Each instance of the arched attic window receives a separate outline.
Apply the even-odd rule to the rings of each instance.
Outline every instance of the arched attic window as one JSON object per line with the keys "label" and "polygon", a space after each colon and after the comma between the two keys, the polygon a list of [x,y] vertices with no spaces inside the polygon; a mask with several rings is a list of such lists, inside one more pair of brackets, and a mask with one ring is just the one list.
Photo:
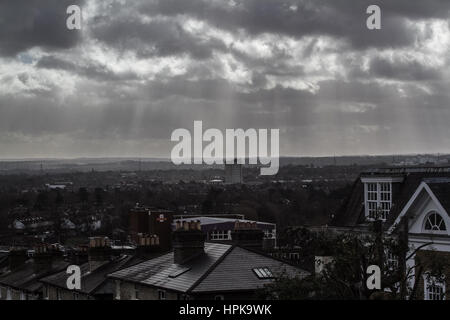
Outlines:
{"label": "arched attic window", "polygon": [[440,214],[435,211],[431,211],[427,216],[425,220],[424,226],[424,230],[427,231],[446,231],[447,229],[445,222],[443,218]]}

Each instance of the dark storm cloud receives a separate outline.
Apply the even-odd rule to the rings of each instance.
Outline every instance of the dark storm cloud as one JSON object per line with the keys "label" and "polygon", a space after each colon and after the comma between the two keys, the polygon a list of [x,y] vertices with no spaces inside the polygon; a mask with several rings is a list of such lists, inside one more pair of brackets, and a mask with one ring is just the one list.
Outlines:
{"label": "dark storm cloud", "polygon": [[[227,107],[231,109],[233,105],[239,108],[239,112],[264,112],[275,113],[277,105],[287,108],[311,108],[315,103],[318,96],[306,90],[298,90],[279,86],[269,89],[244,90],[226,79],[198,80],[189,80],[184,76],[179,76],[163,83],[158,81],[149,81],[144,87],[140,88],[139,96],[145,96],[150,101],[163,101],[173,96],[185,99],[197,101],[205,101],[211,106],[219,102],[230,105]],[[253,88],[249,84],[248,89]],[[253,106],[259,106],[256,110]],[[354,93],[358,92],[357,88]]]}
{"label": "dark storm cloud", "polygon": [[395,79],[409,81],[437,80],[441,78],[441,74],[439,69],[435,67],[429,67],[422,64],[416,60],[396,59],[390,60],[377,57],[372,59],[370,65],[370,74],[373,76],[382,78]]}
{"label": "dark storm cloud", "polygon": [[271,57],[262,59],[257,57],[252,53],[246,53],[238,50],[231,46],[229,51],[235,59],[241,62],[249,69],[255,72],[255,77],[259,77],[260,81],[264,75],[264,77],[268,75],[284,77],[300,77],[305,75],[304,67],[300,65],[293,66],[289,63],[295,58],[290,53],[285,50],[281,50],[275,47],[271,47]]}
{"label": "dark storm cloud", "polygon": [[45,56],[38,61],[36,65],[37,68],[50,69],[62,70],[88,78],[92,80],[112,81],[116,81],[121,80],[121,81],[130,80],[138,80],[139,78],[137,75],[130,72],[120,73],[116,73],[108,69],[108,67],[95,62],[91,62],[87,65],[86,62],[79,64],[52,56]]}
{"label": "dark storm cloud", "polygon": [[[407,23],[408,19],[445,18],[448,14],[450,4],[436,0],[426,4],[411,4],[406,1],[384,1],[378,2],[382,9],[382,29],[375,32],[366,28],[366,8],[373,3],[368,0],[361,1],[339,0],[332,1],[318,0],[291,1],[277,0],[236,0],[232,6],[229,1],[183,0],[154,0],[120,4],[115,1],[113,5],[102,8],[102,13],[90,21],[89,27],[96,38],[122,51],[131,50],[142,56],[167,56],[187,53],[195,59],[209,59],[215,50],[224,51],[231,50],[219,39],[199,37],[188,32],[182,27],[183,20],[188,17],[193,17],[214,27],[235,33],[240,30],[251,36],[256,36],[264,33],[284,35],[300,39],[306,36],[329,36],[346,42],[356,49],[394,47],[404,47],[412,44],[417,40],[418,34],[415,26]],[[146,21],[141,20],[143,15],[150,17],[165,17],[165,19]]]}
{"label": "dark storm cloud", "polygon": [[[210,58],[214,50],[225,50],[225,45],[220,40],[214,39],[203,39],[187,32],[182,28],[181,23],[173,20],[165,20],[145,22],[139,21],[133,13],[124,13],[116,16],[114,11],[108,11],[106,14],[95,18],[90,26],[93,36],[107,44],[121,51],[131,51],[135,52],[140,56],[167,56],[178,55],[186,53],[195,59],[205,59]],[[117,7],[111,7],[107,10],[117,10]]]}
{"label": "dark storm cloud", "polygon": [[416,28],[407,25],[407,19],[427,19],[432,18],[447,19],[450,8],[450,2],[438,0],[426,1],[412,1],[404,0],[392,1],[388,0],[376,1],[382,10],[382,29],[376,32],[372,32],[366,28],[366,8],[374,2],[367,0],[356,1],[350,0],[336,0],[332,1],[322,0],[285,1],[281,0],[235,0],[233,5],[226,1],[186,0],[158,0],[142,4],[142,12],[146,12],[151,15],[156,13],[171,16],[184,15],[193,16],[199,19],[208,21],[211,25],[224,29],[234,31],[241,29],[252,35],[264,33],[282,34],[298,38],[308,35],[326,35],[347,40],[356,48],[377,47],[399,47],[412,44],[416,38],[415,34]]}
{"label": "dark storm cloud", "polygon": [[0,3],[0,55],[9,56],[13,56],[20,52],[37,46],[55,49],[67,49],[76,45],[80,40],[80,32],[77,30],[68,30],[66,26],[66,20],[68,16],[66,12],[68,5],[83,5],[84,0],[15,0],[11,1],[3,0]]}
{"label": "dark storm cloud", "polygon": [[[437,19],[448,21],[450,1],[385,0],[375,2],[382,8],[382,30],[370,31],[366,29],[366,9],[373,1],[357,0],[159,0],[107,1],[86,0],[87,20],[82,34],[65,29],[66,5],[80,3],[76,1],[54,0],[0,1],[0,55],[8,56],[0,66],[0,146],[3,151],[30,153],[25,147],[35,151],[52,143],[63,154],[77,157],[84,147],[95,156],[98,139],[110,153],[123,155],[119,145],[126,141],[160,140],[164,147],[147,150],[147,154],[167,156],[171,131],[177,128],[191,128],[194,120],[203,120],[205,127],[228,128],[281,128],[281,149],[285,154],[322,153],[386,152],[386,146],[404,146],[410,139],[419,147],[431,145],[427,139],[435,136],[441,145],[450,134],[448,123],[450,118],[447,65],[439,64],[446,47],[445,40],[438,49],[425,42],[438,34],[430,25]],[[23,52],[37,46],[43,49],[37,52]],[[75,53],[64,49],[79,45]],[[21,147],[21,139],[30,143]]]}
{"label": "dark storm cloud", "polygon": [[[249,92],[242,92],[225,80],[209,81],[190,81],[179,78],[163,85],[157,82],[148,82],[140,86],[136,85],[133,91],[128,93],[119,85],[93,85],[89,83],[77,89],[82,95],[57,103],[47,94],[32,98],[4,97],[0,98],[0,128],[2,132],[19,132],[26,135],[53,134],[64,134],[103,139],[112,136],[125,139],[161,138],[168,137],[173,128],[190,126],[194,120],[203,119],[206,125],[219,127],[224,124],[218,115],[224,113],[224,106],[230,111],[238,111],[238,117],[232,119],[232,127],[271,127],[278,125],[285,127],[313,125],[336,125],[346,127],[356,124],[367,125],[394,125],[397,120],[393,115],[396,109],[407,107],[411,115],[421,115],[425,110],[434,109],[439,112],[442,101],[448,101],[448,96],[425,97],[412,85],[407,91],[410,97],[399,98],[396,86],[371,83],[332,81],[324,81],[320,83],[320,90],[314,94],[308,91],[285,88],[280,86],[270,89],[261,89]],[[336,107],[336,105],[358,103],[372,104],[377,107],[366,112],[348,113],[344,115]],[[90,100],[78,100],[86,95],[90,96],[96,92],[100,92],[97,96],[102,103],[94,106]],[[328,117],[316,120],[318,106],[326,106]],[[423,109],[425,102],[430,108]],[[446,117],[439,119],[444,121]]]}

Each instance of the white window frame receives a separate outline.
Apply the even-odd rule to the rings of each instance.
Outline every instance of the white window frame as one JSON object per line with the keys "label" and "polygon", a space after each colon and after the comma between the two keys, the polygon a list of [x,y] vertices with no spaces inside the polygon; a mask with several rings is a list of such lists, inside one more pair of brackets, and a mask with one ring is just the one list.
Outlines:
{"label": "white window frame", "polygon": [[389,268],[393,270],[397,269],[399,264],[399,257],[391,252],[390,250],[386,250],[385,255],[386,263]]}
{"label": "white window frame", "polygon": [[165,300],[167,299],[166,292],[165,290],[159,290],[157,291],[158,293],[158,300]]}
{"label": "white window frame", "polygon": [[276,229],[265,229],[264,232],[264,239],[276,239]]}
{"label": "white window frame", "polygon": [[[448,227],[445,220],[443,215],[439,212],[435,210],[430,210],[425,216],[422,227],[422,232],[426,233],[441,234],[447,234]],[[430,230],[426,229],[426,224],[430,216],[435,214],[440,217],[445,227],[445,230]]]}
{"label": "white window frame", "polygon": [[43,297],[45,300],[49,300],[49,287],[46,285],[44,285],[43,288]]}
{"label": "white window frame", "polygon": [[213,230],[211,231],[210,232],[210,240],[231,240],[231,230]]}
{"label": "white window frame", "polygon": [[377,213],[378,210],[382,210],[382,216],[380,217],[382,221],[385,221],[392,207],[392,182],[388,180],[370,180],[365,182],[364,183],[365,214],[367,220],[371,221],[375,220],[374,213]]}
{"label": "white window frame", "polygon": [[115,299],[117,300],[121,300],[121,284],[120,280],[116,280],[115,283],[116,287],[115,285]]}
{"label": "white window frame", "polygon": [[139,286],[136,284],[134,284],[134,299],[136,300],[140,300],[140,296],[139,298],[140,293]]}
{"label": "white window frame", "polygon": [[[438,282],[435,277],[431,277],[427,275],[423,275],[424,285],[424,300],[445,300],[446,298],[446,288],[445,281],[440,281]],[[442,293],[431,292],[429,291],[430,287],[434,288],[438,288],[440,289]],[[430,295],[436,295],[438,294],[442,294],[441,299],[430,299]]]}

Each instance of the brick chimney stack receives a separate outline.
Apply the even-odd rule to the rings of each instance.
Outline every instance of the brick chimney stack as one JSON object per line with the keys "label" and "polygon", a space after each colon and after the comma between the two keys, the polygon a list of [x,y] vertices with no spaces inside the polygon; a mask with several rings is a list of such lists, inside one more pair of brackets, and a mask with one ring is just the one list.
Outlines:
{"label": "brick chimney stack", "polygon": [[234,229],[231,234],[233,244],[249,248],[258,250],[262,250],[263,244],[264,232],[260,229],[258,227],[256,222],[244,222],[236,221],[235,224]]}
{"label": "brick chimney stack", "polygon": [[110,261],[112,256],[112,250],[110,240],[108,237],[89,237],[89,243],[88,258],[90,265],[91,270],[91,263],[95,261]]}
{"label": "brick chimney stack", "polygon": [[28,259],[27,250],[22,248],[16,248],[12,247],[14,248],[10,248],[8,256],[9,269],[11,270],[15,270],[25,263]]}
{"label": "brick chimney stack", "polygon": [[69,251],[68,256],[70,263],[73,264],[80,265],[87,262],[88,260],[88,251],[89,246],[87,245],[83,245],[74,248]]}
{"label": "brick chimney stack", "polygon": [[204,250],[205,234],[201,230],[201,226],[200,221],[190,221],[192,222],[184,221],[177,221],[175,230],[173,233],[174,263],[178,264],[182,264],[205,253]]}
{"label": "brick chimney stack", "polygon": [[137,252],[139,256],[145,257],[153,253],[162,251],[161,250],[160,245],[159,238],[157,235],[153,235],[143,234],[139,233],[137,236]]}
{"label": "brick chimney stack", "polygon": [[61,254],[61,252],[56,245],[41,244],[34,247],[34,257],[33,255],[35,273],[37,273],[50,270],[51,269],[54,258]]}

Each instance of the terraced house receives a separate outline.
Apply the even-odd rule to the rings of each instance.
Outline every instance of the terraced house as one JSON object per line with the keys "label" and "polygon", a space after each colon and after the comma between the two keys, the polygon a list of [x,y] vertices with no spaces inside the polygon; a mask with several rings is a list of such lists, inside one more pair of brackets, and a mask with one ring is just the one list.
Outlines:
{"label": "terraced house", "polygon": [[262,253],[261,249],[264,232],[255,228],[249,228],[245,225],[238,225],[233,232],[232,237],[234,243],[229,244],[205,242],[205,233],[201,231],[200,221],[179,221],[173,234],[173,251],[160,256],[110,274],[109,277],[115,281],[116,289],[115,299],[126,300],[165,300],[212,299],[216,300],[231,299],[251,299],[256,297],[257,290],[262,288],[265,284],[271,283],[277,274],[284,273],[292,276],[296,275],[302,277],[307,276],[307,272]]}

